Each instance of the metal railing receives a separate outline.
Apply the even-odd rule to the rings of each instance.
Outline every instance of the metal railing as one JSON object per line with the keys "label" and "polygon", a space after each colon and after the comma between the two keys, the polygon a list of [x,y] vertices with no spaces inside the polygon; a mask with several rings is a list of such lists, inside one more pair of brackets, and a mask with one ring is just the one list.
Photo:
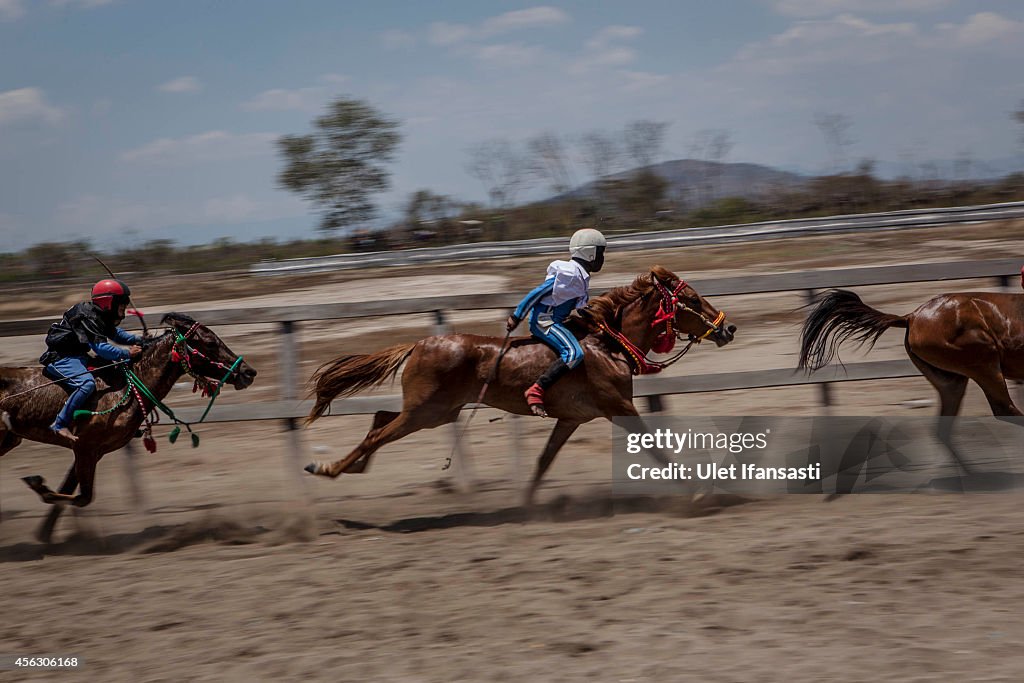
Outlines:
{"label": "metal railing", "polygon": [[[939,208],[760,222],[755,223],[632,233],[609,237],[610,246],[616,251],[652,249],[850,232],[886,231],[1008,219],[1024,217],[1024,202],[1009,202],[979,206]],[[562,252],[566,238],[556,237],[514,241],[478,243],[266,261],[252,265],[249,272],[259,275],[280,275],[325,272],[338,270],[486,259]]]}

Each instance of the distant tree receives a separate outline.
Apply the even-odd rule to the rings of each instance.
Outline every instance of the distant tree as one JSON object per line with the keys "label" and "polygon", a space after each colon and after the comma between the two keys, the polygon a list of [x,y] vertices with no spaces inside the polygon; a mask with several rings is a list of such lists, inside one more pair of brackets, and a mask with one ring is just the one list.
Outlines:
{"label": "distant tree", "polygon": [[637,167],[643,167],[651,165],[661,154],[669,123],[644,120],[639,120],[627,124],[623,137],[625,149],[627,154]]}
{"label": "distant tree", "polygon": [[690,157],[705,162],[700,171],[700,179],[698,183],[698,201],[702,204],[710,201],[720,193],[720,181],[723,170],[722,165],[733,146],[730,132],[722,129],[708,129],[697,132],[690,146]]}
{"label": "distant tree", "polygon": [[618,166],[621,152],[619,146],[610,134],[600,131],[592,131],[582,135],[578,142],[578,149],[579,155],[592,180],[596,182],[610,174]]}
{"label": "distant tree", "polygon": [[315,130],[312,134],[298,136],[288,135],[279,138],[278,147],[286,165],[277,178],[281,186],[306,197],[320,206],[322,211],[320,230],[330,231],[367,221],[375,215],[376,208],[371,199],[374,194],[387,190],[390,182],[386,164],[392,161],[401,137],[397,131],[400,125],[361,100],[342,97],[329,104],[327,113],[314,121]]}
{"label": "distant tree", "polygon": [[531,169],[536,176],[548,182],[550,188],[556,194],[562,194],[569,191],[575,184],[571,157],[569,153],[568,146],[562,138],[553,132],[545,132],[530,138],[527,142],[527,149],[530,156]]}
{"label": "distant tree", "polygon": [[629,215],[632,219],[645,221],[653,219],[665,198],[668,183],[663,177],[647,168],[643,168],[627,180],[617,182],[608,187],[621,211]]}
{"label": "distant tree", "polygon": [[847,155],[846,150],[853,142],[848,133],[852,123],[849,117],[843,114],[837,113],[819,112],[814,117],[814,123],[822,133],[832,164],[831,173],[841,173],[845,170]]}
{"label": "distant tree", "polygon": [[[1018,106],[1018,108],[1013,114],[1013,118],[1020,124],[1024,127],[1024,99],[1022,99]],[[1021,137],[1021,141],[1024,145],[1024,130],[1022,130]]]}
{"label": "distant tree", "polygon": [[498,208],[506,208],[512,205],[518,195],[527,185],[529,165],[523,155],[514,149],[507,140],[498,138],[479,143],[468,149],[469,159],[466,168],[468,173],[482,182],[492,203]]}

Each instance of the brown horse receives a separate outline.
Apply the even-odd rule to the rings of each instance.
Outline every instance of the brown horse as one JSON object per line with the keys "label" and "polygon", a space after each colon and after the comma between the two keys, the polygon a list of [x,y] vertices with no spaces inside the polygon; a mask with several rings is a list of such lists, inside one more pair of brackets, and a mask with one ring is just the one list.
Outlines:
{"label": "brown horse", "polygon": [[[147,398],[145,408],[141,407],[133,392],[118,406],[128,389],[124,375],[119,367],[97,373],[97,388],[85,407],[101,414],[74,421],[73,430],[78,438],[73,447],[48,428],[66,400],[66,393],[37,367],[0,367],[0,457],[14,448],[24,439],[72,448],[75,460],[58,492],[51,491],[40,476],[26,477],[25,481],[47,504],[68,503],[78,506],[87,506],[93,500],[95,468],[104,454],[124,447],[137,433],[152,405]],[[169,312],[160,322],[169,328],[163,335],[146,340],[145,349],[134,363],[133,372],[158,400],[162,400],[185,372],[202,379],[222,380],[238,359],[216,334],[185,315]],[[257,372],[242,360],[227,379],[236,389],[243,389],[252,384]],[[51,511],[50,530],[60,511],[59,507]],[[50,533],[47,529],[41,533],[46,541]],[[79,485],[79,495],[72,495]]]}
{"label": "brown horse", "polygon": [[[522,337],[513,339],[503,356],[503,339],[469,334],[453,334],[426,338],[418,342],[390,347],[374,354],[343,356],[321,367],[314,375],[316,403],[307,420],[307,424],[326,414],[332,400],[384,382],[406,363],[402,377],[403,411],[377,411],[370,430],[359,445],[344,458],[332,463],[313,463],[304,468],[311,473],[331,477],[346,473],[362,473],[378,448],[423,428],[432,428],[456,421],[463,405],[477,401],[486,382],[482,403],[514,414],[532,415],[523,392],[551,364],[555,353],[541,341]],[[709,337],[720,347],[732,341],[736,327],[724,324],[725,315],[669,270],[656,265],[628,286],[616,288],[590,301],[576,319],[585,361],[563,377],[544,395],[547,412],[558,420],[539,461],[526,497],[530,502],[544,474],[565,442],[581,424],[600,417],[635,416],[632,376],[643,370],[653,371],[645,356],[655,346],[664,351],[668,340],[688,336],[690,344]]]}
{"label": "brown horse", "polygon": [[[853,292],[836,288],[825,294],[810,313],[803,326],[799,367],[813,371],[829,363],[836,355],[840,344],[848,339],[872,345],[889,328],[906,329],[904,345],[911,360],[938,392],[941,400],[940,416],[957,416],[969,381],[973,380],[983,391],[994,416],[1022,416],[1010,397],[1006,380],[1024,380],[1024,295],[1003,293],[960,293],[937,296],[904,316],[883,313],[868,306]],[[960,461],[950,439],[952,421],[941,420],[938,435]]]}

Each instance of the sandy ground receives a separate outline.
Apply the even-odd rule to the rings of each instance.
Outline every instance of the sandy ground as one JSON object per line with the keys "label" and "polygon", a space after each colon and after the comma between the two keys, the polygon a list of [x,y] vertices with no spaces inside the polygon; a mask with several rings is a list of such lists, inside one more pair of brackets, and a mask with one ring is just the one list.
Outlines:
{"label": "sandy ground", "polygon": [[[854,495],[828,503],[813,495],[756,501],[612,498],[609,485],[611,425],[584,425],[554,464],[534,510],[519,508],[520,491],[552,424],[482,410],[467,432],[471,453],[463,467],[440,470],[451,449],[451,428],[418,433],[382,450],[369,473],[330,481],[305,476],[301,464],[342,457],[368,428],[367,416],[327,418],[301,433],[301,454],[291,453],[285,433],[269,422],[204,427],[200,449],[161,441],[157,454],[110,454],[100,466],[97,501],[61,521],[54,545],[43,547],[31,535],[47,509],[19,480],[37,473],[56,485],[70,462],[67,452],[27,443],[0,460],[0,590],[3,608],[0,654],[67,654],[85,659],[79,672],[3,672],[0,680],[175,681],[185,680],[618,681],[1018,681],[1024,666],[1024,585],[1018,575],[1024,543],[1020,494]],[[700,349],[673,369],[679,374],[793,366],[800,296],[787,294],[717,300],[741,329],[734,346]],[[424,334],[433,323],[428,319],[309,325],[301,330],[304,372],[330,357]],[[820,414],[815,386],[670,398],[669,415]],[[905,249],[844,237],[845,246],[819,240],[749,257],[763,272],[806,267],[907,260]],[[921,379],[845,384],[837,388],[838,412],[855,415],[923,414],[934,410],[931,388]],[[272,330],[237,327],[218,331],[261,370],[256,387],[224,396],[230,402],[276,398]],[[989,288],[990,282],[864,288],[863,298],[884,311],[905,312],[941,290]],[[290,283],[286,289],[308,303],[369,295],[378,280],[349,273],[336,281]],[[262,305],[277,296],[261,279],[220,294],[155,302],[154,306]],[[981,228],[955,243],[959,258],[1007,256],[1020,243],[1017,231],[995,236]],[[484,292],[525,287],[532,273],[517,268],[471,268],[458,276]],[[427,296],[454,285],[439,273],[385,273],[391,284]],[[706,249],[703,269],[676,266],[687,273],[740,273],[742,249]],[[38,339],[9,338],[0,349],[0,364],[30,364],[40,351]],[[500,332],[501,313],[453,317],[455,328]],[[948,232],[920,238],[921,261],[949,258]],[[844,360],[900,358],[901,338],[894,332],[868,356],[844,353]],[[606,277],[622,277],[644,259],[673,267],[664,254],[632,255]],[[125,467],[135,461],[145,498],[136,506]],[[980,392],[971,387],[964,413],[986,414]],[[171,393],[173,406],[192,404],[186,389]],[[66,302],[46,299],[36,305],[41,315]]]}

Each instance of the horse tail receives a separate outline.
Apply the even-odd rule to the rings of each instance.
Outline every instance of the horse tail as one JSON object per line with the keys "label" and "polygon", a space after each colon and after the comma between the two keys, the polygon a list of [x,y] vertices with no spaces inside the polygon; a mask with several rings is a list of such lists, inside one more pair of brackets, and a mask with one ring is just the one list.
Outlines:
{"label": "horse tail", "polygon": [[908,317],[883,313],[865,304],[855,292],[839,289],[832,289],[820,298],[804,323],[801,335],[801,349],[798,368],[813,371],[828,364],[836,356],[840,344],[851,338],[860,344],[868,343],[872,348],[881,335],[889,328],[909,328]]}
{"label": "horse tail", "polygon": [[307,425],[327,413],[332,400],[340,396],[349,396],[362,390],[382,383],[390,377],[395,375],[408,356],[412,353],[415,343],[394,346],[372,354],[342,356],[321,366],[312,376],[311,381],[315,385],[310,394],[316,397],[315,405],[306,419]]}

